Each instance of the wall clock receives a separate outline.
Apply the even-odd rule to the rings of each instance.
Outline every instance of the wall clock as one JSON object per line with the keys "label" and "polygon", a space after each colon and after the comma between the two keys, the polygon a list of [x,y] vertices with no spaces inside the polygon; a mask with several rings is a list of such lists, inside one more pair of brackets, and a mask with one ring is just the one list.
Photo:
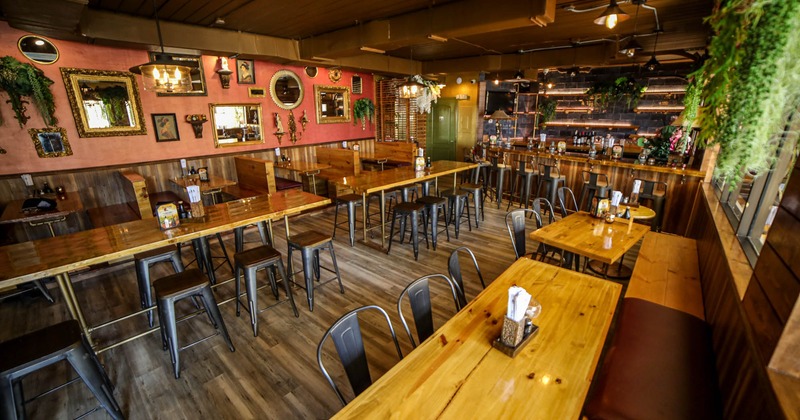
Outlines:
{"label": "wall clock", "polygon": [[334,83],[336,83],[341,79],[342,75],[342,70],[337,68],[333,68],[335,69],[329,69],[328,75],[330,80]]}

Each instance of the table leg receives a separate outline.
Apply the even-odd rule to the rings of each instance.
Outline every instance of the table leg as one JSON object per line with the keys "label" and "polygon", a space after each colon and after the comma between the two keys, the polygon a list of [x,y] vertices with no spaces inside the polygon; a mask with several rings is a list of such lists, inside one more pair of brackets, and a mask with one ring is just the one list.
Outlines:
{"label": "table leg", "polygon": [[267,222],[268,235],[270,243],[274,245],[274,239],[273,232],[272,219],[268,219]]}
{"label": "table leg", "polygon": [[284,222],[286,238],[287,242],[288,242],[290,236],[289,223],[288,219],[288,215],[284,215]]}
{"label": "table leg", "polygon": [[380,214],[381,230],[381,249],[385,249],[385,209],[385,191],[381,189],[380,202],[380,210],[381,216]]}
{"label": "table leg", "polygon": [[367,196],[366,192],[362,192],[362,210],[363,232],[363,240],[365,244],[367,240],[367,219],[368,215],[367,208]]}
{"label": "table leg", "polygon": [[70,280],[68,273],[64,272],[55,276],[58,285],[64,298],[69,312],[73,319],[77,320],[87,340],[92,347],[96,347],[92,339],[90,330],[85,320]]}

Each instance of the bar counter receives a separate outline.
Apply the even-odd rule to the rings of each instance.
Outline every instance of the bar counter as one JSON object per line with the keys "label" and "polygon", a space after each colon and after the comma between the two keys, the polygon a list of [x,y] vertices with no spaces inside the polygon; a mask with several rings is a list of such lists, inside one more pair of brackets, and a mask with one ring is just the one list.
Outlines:
{"label": "bar counter", "polygon": [[692,204],[706,173],[702,170],[675,168],[664,166],[634,164],[630,159],[613,160],[607,156],[600,156],[596,159],[590,159],[584,154],[578,153],[552,154],[547,151],[491,147],[488,151],[505,155],[505,163],[513,167],[514,156],[527,156],[555,160],[562,175],[566,175],[566,185],[574,192],[576,200],[580,200],[582,185],[582,171],[591,171],[607,175],[612,189],[622,191],[624,196],[630,195],[634,178],[663,182],[667,183],[667,195],[664,218],[662,224],[662,231],[685,236],[691,214]]}

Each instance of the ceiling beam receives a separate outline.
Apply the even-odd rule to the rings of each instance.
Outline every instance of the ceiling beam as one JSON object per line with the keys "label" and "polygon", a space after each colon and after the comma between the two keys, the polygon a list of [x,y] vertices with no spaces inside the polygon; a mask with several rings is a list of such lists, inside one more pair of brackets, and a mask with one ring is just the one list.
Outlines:
{"label": "ceiling beam", "polygon": [[77,30],[81,16],[87,7],[88,0],[44,0],[36,1],[0,0],[0,9],[11,27],[41,35],[55,38],[75,41],[81,38]]}
{"label": "ceiling beam", "polygon": [[456,38],[484,34],[534,25],[543,26],[553,22],[555,18],[556,0],[531,0],[523,5],[509,0],[497,0],[491,4],[491,11],[487,13],[487,4],[485,0],[465,0],[432,7],[428,9],[404,14],[387,19],[372,21],[356,26],[301,40],[300,45],[300,55],[305,58],[314,57],[323,57],[332,58],[357,55],[362,47],[368,47],[388,51],[429,41],[428,35],[435,35],[446,38]]}

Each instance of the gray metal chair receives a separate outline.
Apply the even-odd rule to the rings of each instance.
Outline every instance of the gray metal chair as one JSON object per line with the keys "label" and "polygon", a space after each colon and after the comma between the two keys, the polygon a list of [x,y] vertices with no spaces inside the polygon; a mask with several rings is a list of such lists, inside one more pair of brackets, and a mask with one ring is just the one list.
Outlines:
{"label": "gray metal chair", "polygon": [[[535,216],[537,229],[541,224],[541,219],[539,213],[532,209],[517,209],[507,213],[505,218],[507,229],[511,239],[512,247],[515,253],[515,260],[527,255],[526,243],[527,237],[526,227],[529,216]],[[536,251],[529,255],[535,260]]]}
{"label": "gray metal chair", "polygon": [[664,214],[665,205],[667,198],[668,186],[666,182],[653,181],[649,180],[637,179],[634,181],[641,181],[642,185],[641,190],[638,197],[640,202],[643,200],[648,200],[653,201],[651,205],[656,214],[651,223],[651,230],[657,232],[661,232]]}
{"label": "gray metal chair", "polygon": [[431,297],[429,284],[430,280],[441,280],[448,285],[451,291],[456,311],[460,309],[460,305],[455,285],[448,277],[441,274],[431,274],[419,278],[410,283],[401,293],[397,302],[397,311],[405,330],[408,335],[413,347],[416,348],[417,344],[403,314],[402,305],[406,295],[409,301],[416,331],[420,344],[434,333]]}
{"label": "gray metal chair", "polygon": [[184,266],[177,247],[172,245],[140,253],[134,255],[135,268],[140,295],[141,309],[152,308],[146,313],[149,326],[153,327],[153,302],[151,288],[151,284],[150,267],[154,264],[160,262],[171,262],[175,273],[184,272]]}
{"label": "gray metal chair", "polygon": [[560,187],[557,191],[558,200],[561,214],[562,218],[567,216],[571,213],[579,211],[577,202],[574,195],[573,191],[568,187]]}
{"label": "gray metal chair", "polygon": [[386,311],[376,305],[368,305],[353,310],[340,317],[324,334],[317,347],[317,360],[319,368],[334,391],[343,406],[347,404],[342,393],[324,366],[322,360],[323,347],[328,338],[332,339],[336,348],[339,358],[344,368],[355,396],[357,396],[369,387],[372,383],[370,373],[358,318],[359,313],[366,310],[374,310],[383,315],[389,328],[399,359],[403,357],[394,329]]}
{"label": "gray metal chair", "polygon": [[448,272],[453,282],[457,288],[459,303],[462,308],[467,304],[465,288],[459,258],[459,253],[467,253],[471,258],[473,262],[475,270],[484,290],[486,286],[474,253],[467,247],[460,247],[453,250],[448,261]]}

